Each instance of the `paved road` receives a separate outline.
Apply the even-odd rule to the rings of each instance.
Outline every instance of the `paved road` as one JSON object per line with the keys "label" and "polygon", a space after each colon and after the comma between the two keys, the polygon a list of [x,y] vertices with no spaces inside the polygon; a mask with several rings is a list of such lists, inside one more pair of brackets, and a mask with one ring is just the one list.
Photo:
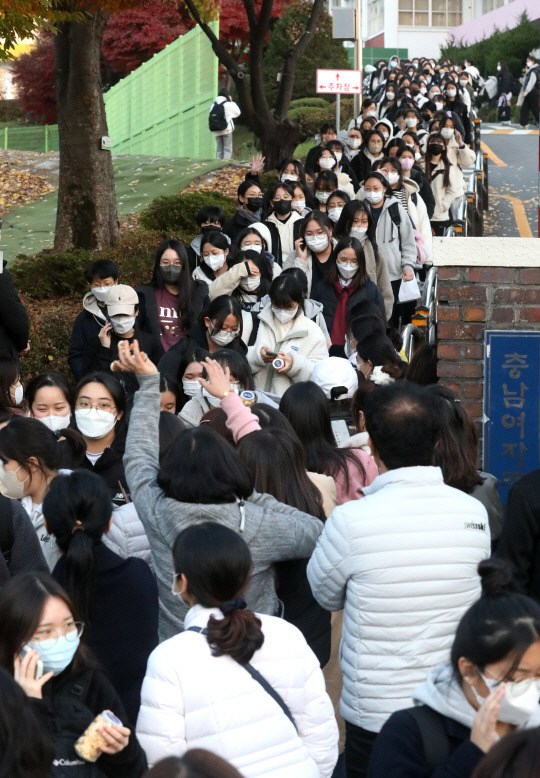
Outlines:
{"label": "paved road", "polygon": [[538,132],[527,132],[503,128],[499,125],[482,124],[482,139],[485,151],[489,153],[490,210],[485,223],[485,235],[504,237],[538,237],[538,168],[539,142]]}

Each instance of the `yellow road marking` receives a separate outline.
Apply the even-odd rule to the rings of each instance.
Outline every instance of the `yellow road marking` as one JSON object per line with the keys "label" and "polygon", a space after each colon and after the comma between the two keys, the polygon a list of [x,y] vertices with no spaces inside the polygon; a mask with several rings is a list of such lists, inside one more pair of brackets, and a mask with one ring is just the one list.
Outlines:
{"label": "yellow road marking", "polygon": [[482,140],[480,144],[482,150],[495,165],[500,167],[507,166],[505,162],[498,157]]}
{"label": "yellow road marking", "polygon": [[527,218],[525,208],[522,201],[515,197],[508,195],[508,198],[511,202],[520,237],[530,238],[534,237]]}

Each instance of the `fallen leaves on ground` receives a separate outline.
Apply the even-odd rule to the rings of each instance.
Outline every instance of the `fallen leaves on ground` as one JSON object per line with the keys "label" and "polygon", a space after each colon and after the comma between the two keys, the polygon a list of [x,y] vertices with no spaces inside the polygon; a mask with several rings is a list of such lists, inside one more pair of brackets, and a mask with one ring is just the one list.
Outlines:
{"label": "fallen leaves on ground", "polygon": [[50,184],[45,177],[31,172],[23,166],[20,160],[7,160],[0,156],[0,213],[4,213],[17,206],[36,200],[42,199],[45,194],[54,191],[55,187]]}
{"label": "fallen leaves on ground", "polygon": [[211,172],[194,180],[183,192],[193,192],[218,191],[225,195],[236,199],[238,186],[244,179],[248,168],[244,166],[232,165]]}

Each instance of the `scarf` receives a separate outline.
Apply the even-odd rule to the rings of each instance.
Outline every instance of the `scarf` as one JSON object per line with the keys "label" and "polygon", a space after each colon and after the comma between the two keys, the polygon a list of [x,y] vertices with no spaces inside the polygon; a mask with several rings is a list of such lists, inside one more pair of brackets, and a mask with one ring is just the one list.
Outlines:
{"label": "scarf", "polygon": [[336,310],[333,321],[330,336],[333,345],[344,345],[347,327],[346,322],[347,307],[350,296],[352,292],[351,285],[343,287],[338,278],[334,283],[338,298]]}

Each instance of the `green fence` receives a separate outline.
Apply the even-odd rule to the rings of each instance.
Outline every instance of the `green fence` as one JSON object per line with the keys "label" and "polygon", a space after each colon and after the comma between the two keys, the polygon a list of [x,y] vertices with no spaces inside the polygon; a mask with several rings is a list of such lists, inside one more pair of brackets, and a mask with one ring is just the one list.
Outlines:
{"label": "green fence", "polygon": [[[105,94],[107,118],[113,153],[199,158],[210,159],[215,157],[215,141],[208,129],[208,112],[217,93],[218,61],[205,34],[196,27],[149,60]],[[218,22],[212,22],[212,27],[218,35]]]}
{"label": "green fence", "polygon": [[14,149],[20,151],[34,151],[44,153],[51,151],[58,151],[59,147],[58,134],[58,129],[56,125],[34,126],[28,127],[7,125],[9,126],[0,127],[0,148],[5,149]]}
{"label": "green fence", "polygon": [[[208,129],[208,112],[217,94],[218,72],[218,61],[206,36],[198,26],[172,43],[104,94],[109,132],[112,142],[112,152],[116,154],[132,154],[211,159],[215,158],[215,141]],[[58,129],[55,125],[24,127],[10,126],[0,127],[0,148],[43,152],[58,151]],[[210,25],[217,36],[219,27],[217,20]]]}

